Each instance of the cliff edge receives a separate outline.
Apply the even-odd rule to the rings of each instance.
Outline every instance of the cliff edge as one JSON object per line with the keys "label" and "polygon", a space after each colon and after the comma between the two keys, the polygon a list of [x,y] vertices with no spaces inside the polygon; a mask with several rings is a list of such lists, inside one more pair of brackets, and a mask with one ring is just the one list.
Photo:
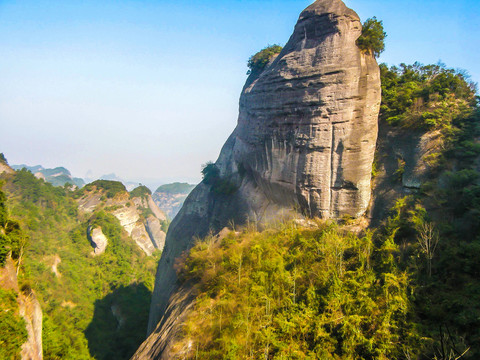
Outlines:
{"label": "cliff edge", "polygon": [[[193,245],[195,237],[203,237],[210,232],[217,233],[232,222],[240,225],[250,221],[262,223],[299,213],[324,218],[339,218],[345,215],[358,217],[364,214],[370,201],[372,166],[378,129],[378,116],[381,94],[379,69],[374,57],[361,51],[355,43],[362,30],[358,15],[339,0],[318,0],[301,13],[293,34],[281,53],[262,71],[255,71],[249,76],[241,95],[238,125],[225,144],[216,163],[210,166],[216,172],[213,180],[204,179],[191,193],[170,226],[163,254],[159,263],[149,319],[149,334],[154,332],[133,358],[172,358],[166,349],[170,335],[175,333],[179,321],[172,322],[167,313],[181,314],[181,309],[165,311],[174,307],[175,292],[178,288],[174,265],[176,259]],[[181,302],[184,309],[190,305],[192,296],[188,295]]]}

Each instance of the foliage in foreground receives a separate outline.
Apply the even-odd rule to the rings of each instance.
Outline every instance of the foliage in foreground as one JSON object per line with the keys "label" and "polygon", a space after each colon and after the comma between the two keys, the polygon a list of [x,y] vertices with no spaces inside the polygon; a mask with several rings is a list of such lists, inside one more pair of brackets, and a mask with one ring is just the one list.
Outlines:
{"label": "foliage in foreground", "polygon": [[292,224],[262,232],[247,231],[238,236],[233,232],[219,242],[210,237],[197,244],[181,266],[180,278],[186,281],[194,279],[197,284],[199,293],[194,311],[185,323],[183,340],[175,345],[177,350],[185,354],[186,358],[231,359],[378,359],[399,358],[407,354],[415,355],[419,348],[419,341],[411,313],[407,272],[399,270],[394,256],[400,248],[389,237],[374,245],[371,234],[360,237],[340,231],[335,224],[320,223],[318,230],[298,229]]}

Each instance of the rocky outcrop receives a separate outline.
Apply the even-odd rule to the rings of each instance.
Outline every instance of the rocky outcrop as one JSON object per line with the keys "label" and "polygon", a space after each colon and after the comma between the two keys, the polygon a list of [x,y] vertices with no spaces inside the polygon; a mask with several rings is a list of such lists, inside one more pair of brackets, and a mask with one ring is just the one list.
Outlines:
{"label": "rocky outcrop", "polygon": [[28,340],[22,347],[21,355],[23,360],[39,360],[43,359],[42,336],[42,327],[43,315],[41,307],[33,291],[32,291],[27,295],[21,294],[19,297],[19,301],[20,313],[25,319],[28,336]]}
{"label": "rocky outcrop", "polygon": [[42,333],[42,329],[43,313],[40,305],[33,290],[27,289],[20,291],[18,283],[17,273],[17,269],[12,259],[8,258],[4,267],[0,269],[0,288],[7,290],[12,290],[16,293],[19,313],[23,317],[28,336],[27,341],[21,346],[21,360],[43,360]]}
{"label": "rocky outcrop", "polygon": [[422,185],[430,179],[436,155],[440,154],[443,150],[443,140],[439,131],[427,132],[420,130],[393,127],[382,121],[380,125],[377,145],[376,174],[372,187],[373,195],[368,216],[371,220],[371,225],[376,226],[388,216],[390,210],[394,205],[397,199],[413,194],[419,190]]}
{"label": "rocky outcrop", "polygon": [[149,235],[153,242],[155,247],[159,249],[163,249],[164,247],[166,236],[165,232],[162,229],[162,225],[158,218],[157,218],[153,216],[149,216],[146,221],[145,227]]}
{"label": "rocky outcrop", "polygon": [[[117,194],[109,199],[102,190],[94,188],[85,192],[77,201],[79,209],[86,213],[93,213],[98,210],[102,209],[114,215],[119,221],[121,225],[136,244],[149,256],[157,249],[163,250],[166,235],[162,228],[162,223],[167,221],[167,217],[157,206],[150,195],[142,197],[130,197],[127,192]],[[94,248],[95,255],[103,253],[107,244],[100,234],[101,229],[91,229],[91,235],[89,229],[89,238]],[[98,239],[94,240],[94,231],[98,235]]]}
{"label": "rocky outcrop", "polygon": [[[192,246],[194,237],[203,237],[210,231],[217,232],[230,223],[243,224],[247,221],[264,222],[292,216],[297,213],[325,218],[337,218],[347,215],[358,217],[365,213],[369,203],[371,173],[377,135],[377,124],[381,93],[379,68],[373,56],[363,53],[355,44],[361,32],[361,24],[356,13],[339,0],[318,0],[301,14],[292,36],[278,57],[261,72],[255,71],[249,77],[241,95],[238,125],[223,147],[215,166],[218,172],[214,181],[204,181],[195,188],[170,226],[164,251],[159,264],[150,313],[149,332],[161,337],[171,319],[166,314],[165,310],[171,307],[178,285],[174,268],[175,259]],[[154,358],[164,359],[173,358],[172,354],[162,352]]]}
{"label": "rocky outcrop", "polygon": [[88,231],[87,231],[90,242],[93,248],[94,248],[93,255],[96,256],[100,255],[105,252],[106,248],[108,244],[108,240],[104,234],[103,233],[101,228],[99,227],[94,228],[90,227],[88,227]]}
{"label": "rocky outcrop", "polygon": [[15,172],[15,170],[10,167],[6,161],[1,161],[0,159],[0,175],[3,174],[14,174]]}

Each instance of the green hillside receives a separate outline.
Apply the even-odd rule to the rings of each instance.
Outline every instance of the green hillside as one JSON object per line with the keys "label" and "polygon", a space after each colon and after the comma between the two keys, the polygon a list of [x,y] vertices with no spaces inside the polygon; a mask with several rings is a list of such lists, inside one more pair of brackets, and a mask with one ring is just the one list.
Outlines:
{"label": "green hillside", "polygon": [[[154,272],[158,258],[146,256],[127,235],[114,216],[101,211],[89,216],[79,213],[74,198],[79,196],[68,188],[56,187],[37,179],[28,170],[21,170],[5,179],[4,191],[7,195],[11,217],[17,220],[28,238],[28,244],[23,263],[23,275],[20,280],[22,288],[34,288],[40,301],[44,315],[43,330],[44,359],[128,359],[145,338],[151,292],[153,288]],[[110,244],[103,255],[94,257],[87,236],[87,228],[91,224],[100,225]],[[107,188],[107,196],[120,190],[110,183],[96,184]]]}

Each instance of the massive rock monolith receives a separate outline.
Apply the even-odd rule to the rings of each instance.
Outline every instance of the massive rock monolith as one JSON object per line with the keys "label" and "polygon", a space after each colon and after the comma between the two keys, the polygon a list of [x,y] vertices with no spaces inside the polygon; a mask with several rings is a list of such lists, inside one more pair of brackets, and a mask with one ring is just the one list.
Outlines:
{"label": "massive rock monolith", "polygon": [[302,12],[292,36],[279,55],[262,71],[253,71],[248,79],[241,95],[238,125],[223,147],[216,164],[219,174],[217,182],[200,183],[191,193],[171,225],[166,240],[166,245],[159,264],[150,314],[149,333],[154,332],[136,358],[158,358],[169,339],[166,333],[174,327],[166,312],[178,315],[181,310],[172,308],[178,286],[174,265],[176,259],[193,245],[194,238],[204,236],[210,231],[217,232],[230,223],[241,224],[247,221],[266,222],[296,213],[325,218],[337,218],[347,215],[358,217],[366,211],[370,198],[370,180],[378,128],[377,124],[381,93],[379,68],[373,56],[360,50],[355,43],[362,30],[358,15],[339,0],[318,0]]}

